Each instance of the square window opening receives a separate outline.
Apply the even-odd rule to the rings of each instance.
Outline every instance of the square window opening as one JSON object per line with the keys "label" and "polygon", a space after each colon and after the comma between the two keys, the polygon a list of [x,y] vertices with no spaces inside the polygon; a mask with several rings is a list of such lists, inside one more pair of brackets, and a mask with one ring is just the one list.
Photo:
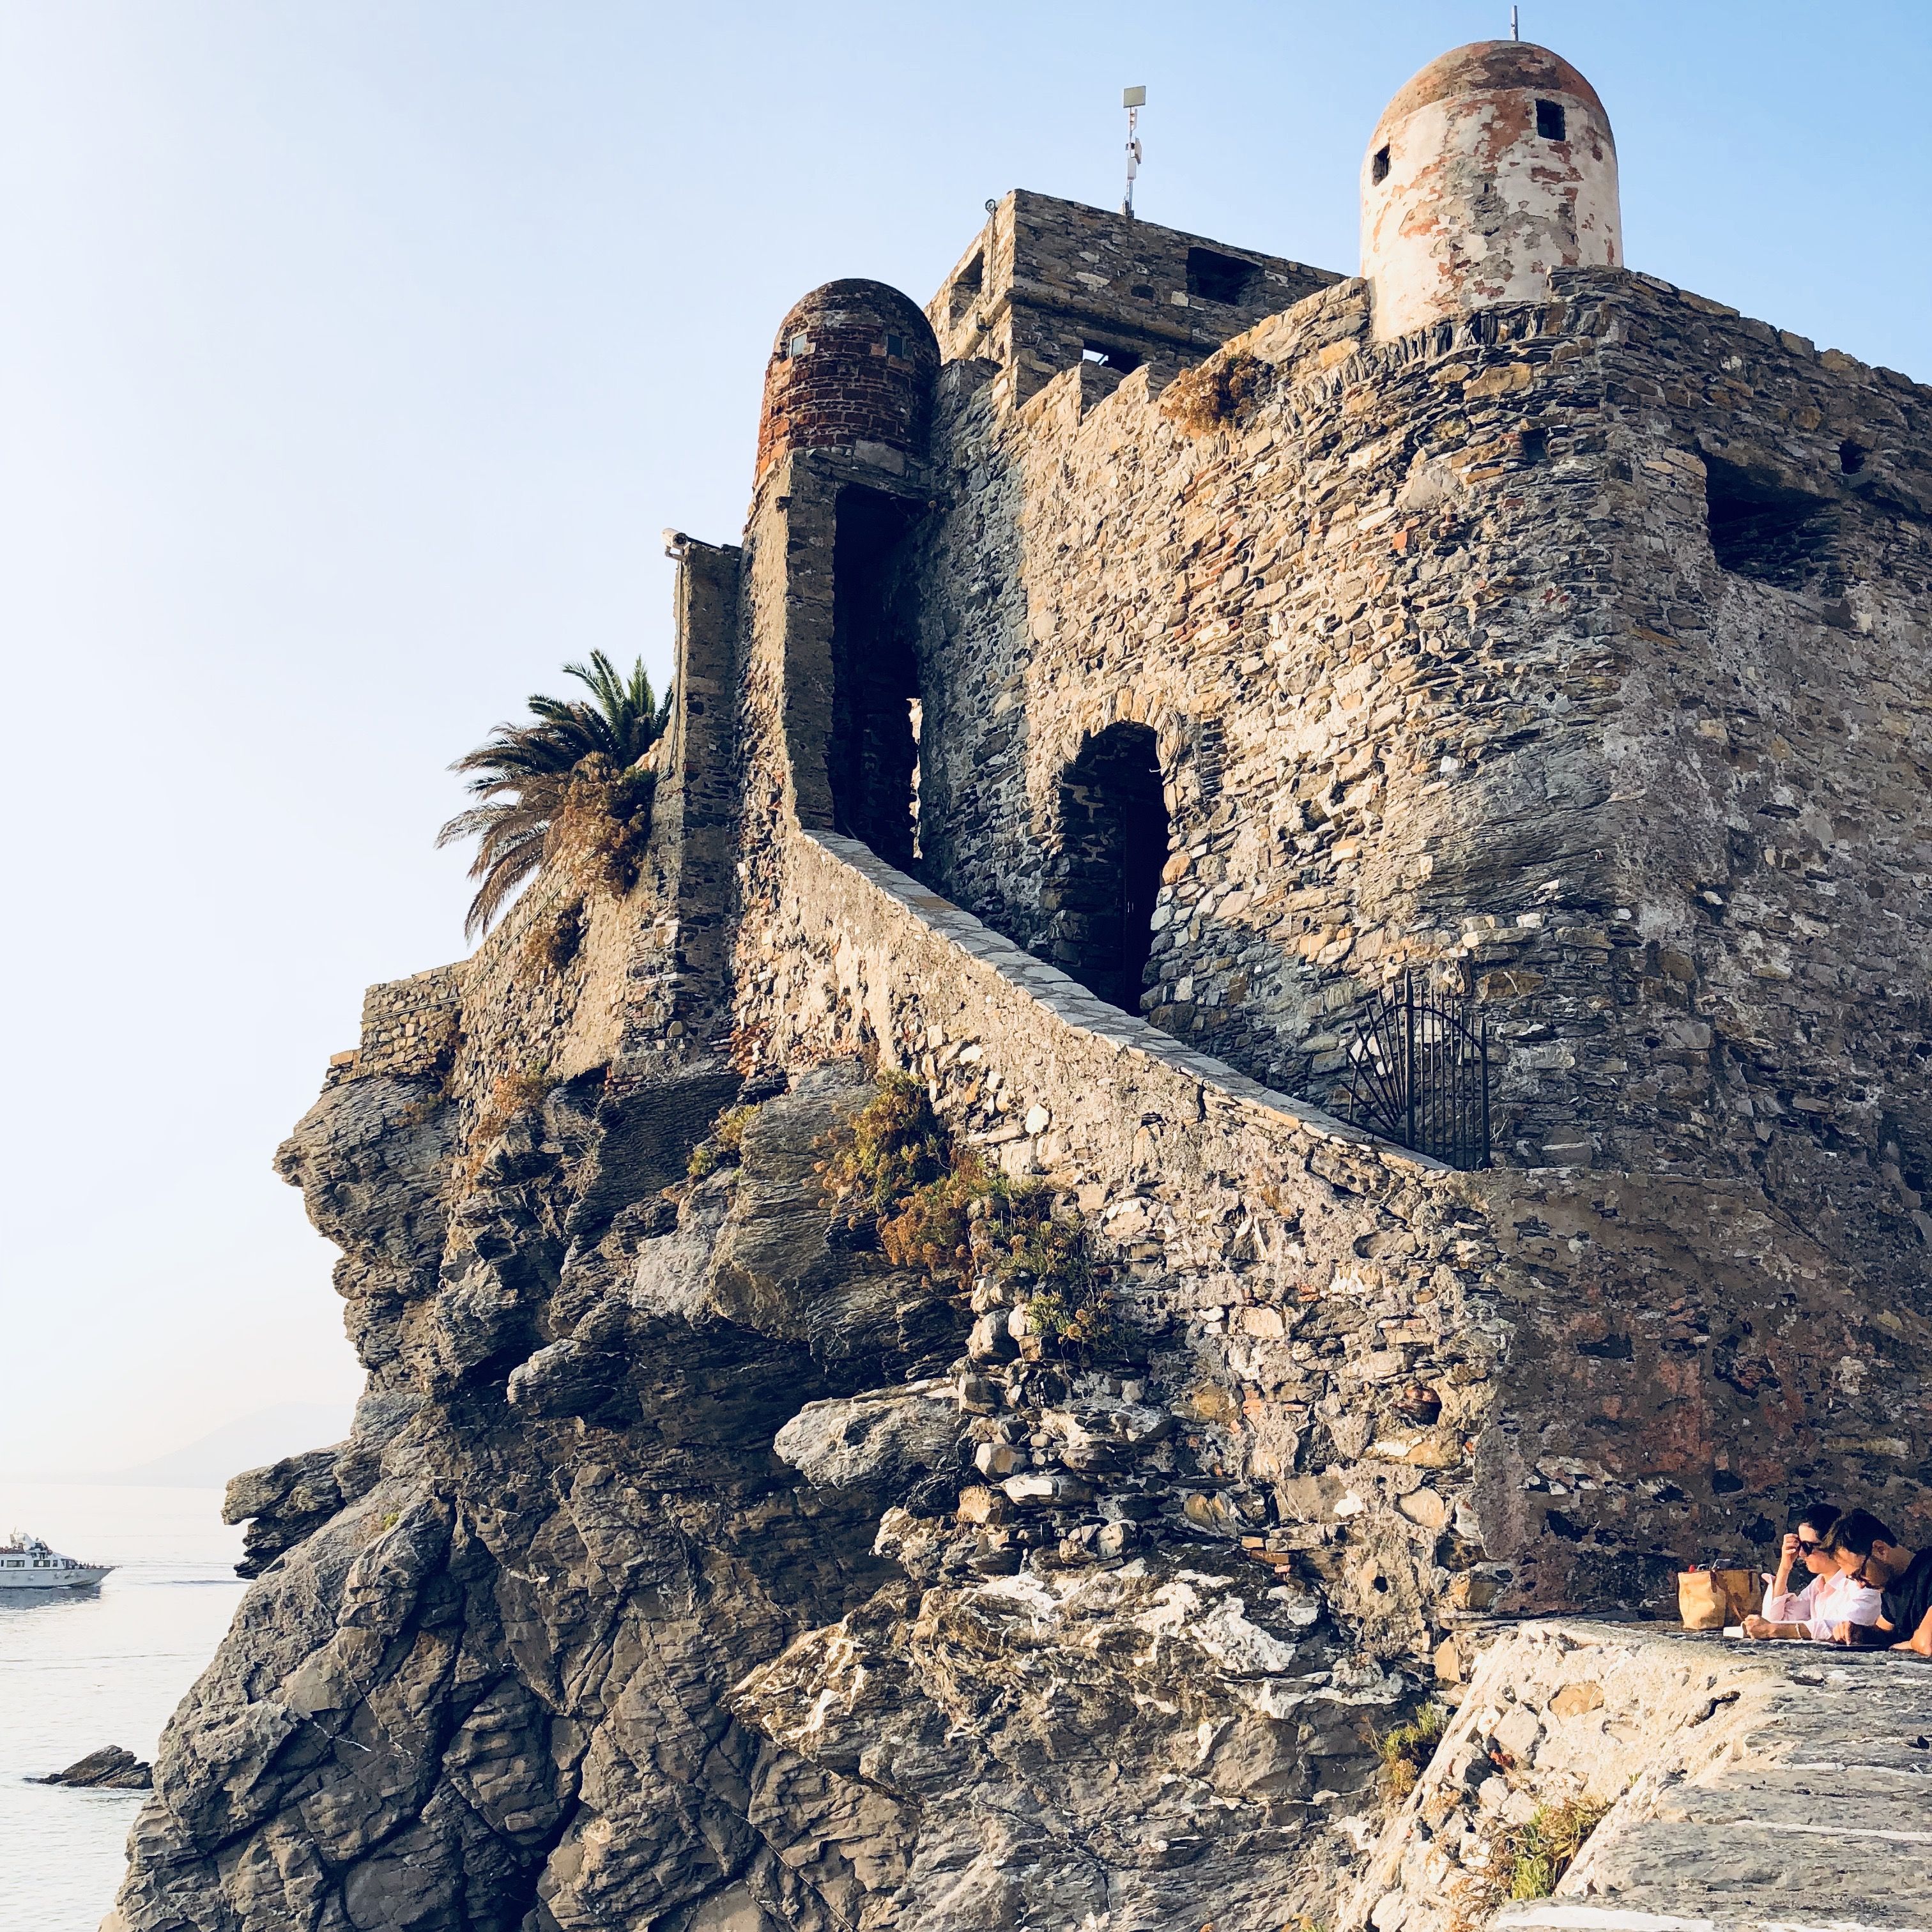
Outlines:
{"label": "square window opening", "polygon": [[1376,151],[1372,158],[1371,167],[1372,181],[1377,184],[1385,180],[1390,171],[1390,148],[1385,145]]}
{"label": "square window opening", "polygon": [[1706,456],[1707,523],[1717,562],[1729,572],[1784,590],[1831,589],[1839,577],[1834,546],[1838,526],[1838,506],[1830,500],[1771,482],[1714,456]]}
{"label": "square window opening", "polygon": [[810,352],[811,344],[808,334],[801,333],[793,335],[786,344],[784,352],[788,359],[801,357]]}
{"label": "square window opening", "polygon": [[1539,99],[1535,101],[1536,126],[1538,136],[1560,142],[1566,139],[1566,113],[1564,107],[1560,103]]}
{"label": "square window opening", "polygon": [[1253,298],[1259,292],[1263,278],[1261,268],[1254,263],[1208,249],[1190,248],[1186,261],[1187,292],[1190,296],[1228,305],[1240,305]]}
{"label": "square window opening", "polygon": [[984,289],[984,250],[976,251],[955,278],[949,291],[949,314],[954,322],[960,322],[976,304]]}

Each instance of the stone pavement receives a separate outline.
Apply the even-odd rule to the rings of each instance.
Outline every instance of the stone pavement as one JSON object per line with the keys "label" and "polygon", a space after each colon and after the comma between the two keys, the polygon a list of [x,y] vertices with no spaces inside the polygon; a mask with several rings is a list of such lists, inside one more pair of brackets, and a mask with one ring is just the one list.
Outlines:
{"label": "stone pavement", "polygon": [[[1483,1649],[1436,1754],[1372,1850],[1364,1880],[1339,1913],[1339,1932],[1459,1932],[1480,1924],[1506,1932],[1909,1932],[1932,1925],[1932,1662],[1888,1651],[1847,1652],[1822,1645],[1760,1645],[1664,1626],[1551,1619],[1508,1626]],[[1540,1809],[1577,1800],[1610,1808],[1550,1899],[1508,1903],[1514,1834]]]}
{"label": "stone pavement", "polygon": [[[1714,1932],[1732,1927],[1769,1932],[1882,1928],[1891,1932],[1932,1925],[1932,1662],[1890,1652],[1835,1652],[1819,1646],[1778,1648],[1772,1684],[1720,1760],[1700,1774],[1663,1780],[1627,1817],[1621,1805],[1602,1826],[1553,1899],[1504,1906],[1493,1924],[1547,1932]],[[1732,1640],[1723,1649],[1758,1660],[1759,1648]]]}

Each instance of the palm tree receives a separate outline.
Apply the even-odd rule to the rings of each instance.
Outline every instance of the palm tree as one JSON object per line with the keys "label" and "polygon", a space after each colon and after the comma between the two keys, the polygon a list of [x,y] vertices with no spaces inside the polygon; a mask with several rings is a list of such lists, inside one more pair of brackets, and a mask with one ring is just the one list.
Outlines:
{"label": "palm tree", "polygon": [[470,775],[466,789],[478,802],[444,824],[436,839],[439,848],[474,836],[479,843],[469,875],[481,883],[466,917],[465,936],[473,938],[487,928],[518,888],[546,862],[569,852],[596,865],[603,882],[628,886],[648,820],[655,774],[638,766],[668,722],[671,693],[657,700],[640,658],[626,679],[600,650],[587,664],[566,664],[563,672],[589,688],[590,700],[532,694],[528,700],[530,722],[500,724],[486,742],[454,762],[452,770]]}

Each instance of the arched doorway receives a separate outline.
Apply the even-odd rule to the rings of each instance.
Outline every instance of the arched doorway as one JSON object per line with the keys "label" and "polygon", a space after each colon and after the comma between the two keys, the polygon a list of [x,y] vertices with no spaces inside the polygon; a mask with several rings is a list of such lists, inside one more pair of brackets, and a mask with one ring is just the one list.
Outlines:
{"label": "arched doorway", "polygon": [[1120,722],[1088,740],[1062,776],[1060,799],[1064,874],[1059,898],[1060,944],[1055,951],[1070,974],[1100,998],[1137,1013],[1152,936],[1151,919],[1168,848],[1169,829],[1154,733],[1144,724]]}

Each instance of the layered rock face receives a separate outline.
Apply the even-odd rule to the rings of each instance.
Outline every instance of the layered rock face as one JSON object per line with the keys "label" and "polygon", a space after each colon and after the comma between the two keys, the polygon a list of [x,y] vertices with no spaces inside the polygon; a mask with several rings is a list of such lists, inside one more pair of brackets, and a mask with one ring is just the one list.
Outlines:
{"label": "layered rock face", "polygon": [[[348,1443],[237,1481],[230,1508],[257,1510],[247,1568],[263,1569],[220,1657],[172,1723],[116,1922],[128,1929],[229,1928],[1000,1926],[1038,1924],[1275,1925],[1364,1774],[1371,1726],[1402,1685],[1339,1629],[1310,1582],[1160,1518],[1186,1457],[1147,1381],[1044,1360],[1006,1366],[998,1431],[962,1405],[954,1366],[974,1315],[902,1268],[823,1201],[815,1150],[874,1091],[858,1065],[832,1060],[758,1104],[736,1154],[694,1182],[636,1152],[688,1152],[718,1114],[718,1070],[700,1064],[622,1100],[589,1081],[552,1090],[459,1168],[450,1104],[434,1078],[355,1078],[328,1089],[278,1158],[344,1256],[338,1276],[371,1382]],[[1036,1502],[986,1486],[1058,1430]],[[1111,1525],[1060,1551],[1052,1526],[1087,1516],[1081,1492],[1112,1495]],[[1036,1526],[989,1556],[972,1514]]]}

